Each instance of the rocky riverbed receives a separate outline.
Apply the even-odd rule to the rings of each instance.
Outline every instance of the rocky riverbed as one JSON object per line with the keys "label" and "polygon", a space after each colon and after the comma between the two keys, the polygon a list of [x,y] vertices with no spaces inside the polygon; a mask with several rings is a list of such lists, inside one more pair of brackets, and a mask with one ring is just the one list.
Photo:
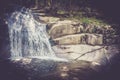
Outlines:
{"label": "rocky riverbed", "polygon": [[[56,80],[80,80],[80,79],[84,80],[88,80],[88,79],[92,80],[94,77],[97,72],[98,74],[98,70],[102,69],[99,64],[93,63],[86,61],[76,61],[64,62],[49,60],[34,59],[30,59],[26,58],[27,59],[22,59],[17,61],[17,60],[12,61],[11,63],[11,61],[6,63],[7,65],[8,66],[3,65],[1,66],[5,66],[6,70],[2,73],[1,74],[1,75],[5,75],[4,73],[6,73],[6,76],[9,76],[7,77],[1,76],[3,79],[8,80],[22,80],[20,79],[25,80],[51,80],[49,79]],[[5,64],[4,62],[3,64]],[[6,72],[7,70],[7,74]]]}
{"label": "rocky riverbed", "polygon": [[51,60],[35,59],[25,58],[20,60],[16,60],[12,61],[13,62],[6,60],[8,61],[0,61],[1,68],[0,69],[0,78],[4,80],[102,80],[112,80],[114,79],[119,80],[119,75],[118,75],[120,71],[119,69],[120,65],[118,61],[120,60],[119,56],[118,56],[114,59],[115,60],[110,62],[113,64],[102,65],[98,64],[98,63],[86,61],[80,60],[75,61],[63,62]]}

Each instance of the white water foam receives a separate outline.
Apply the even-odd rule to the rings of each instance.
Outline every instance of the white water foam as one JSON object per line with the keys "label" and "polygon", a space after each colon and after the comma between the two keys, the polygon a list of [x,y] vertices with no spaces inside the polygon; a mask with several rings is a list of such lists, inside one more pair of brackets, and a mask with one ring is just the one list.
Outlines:
{"label": "white water foam", "polygon": [[9,35],[10,37],[11,59],[19,59],[27,57],[32,58],[49,59],[59,60],[63,60],[65,59],[61,59],[56,57],[54,52],[51,47],[51,44],[50,44],[46,30],[46,25],[40,23],[35,20],[32,14],[28,9],[28,11],[23,9],[21,11],[17,11],[13,12],[9,19],[8,19]]}

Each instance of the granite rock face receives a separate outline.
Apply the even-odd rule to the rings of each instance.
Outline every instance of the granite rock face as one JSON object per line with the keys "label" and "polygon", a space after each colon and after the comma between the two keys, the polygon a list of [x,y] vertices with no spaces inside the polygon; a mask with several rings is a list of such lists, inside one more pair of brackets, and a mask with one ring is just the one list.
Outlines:
{"label": "granite rock face", "polygon": [[109,34],[113,32],[114,32],[114,28],[113,30],[112,27],[108,25],[100,25],[86,24],[75,21],[65,20],[61,21],[56,22],[54,25],[53,24],[49,31],[49,33],[52,38],[56,38],[67,35],[76,34],[86,33],[95,34],[103,34],[101,35]]}
{"label": "granite rock face", "polygon": [[[78,21],[70,20],[62,20],[57,18],[53,20],[53,23],[52,20],[47,21],[47,23],[49,26],[48,33],[50,37],[50,38],[54,43],[54,44],[53,48],[57,55],[57,56],[62,57],[68,58],[68,59],[72,60],[76,59],[77,60],[82,60],[96,62],[100,63],[104,63],[109,62],[110,59],[119,53],[119,50],[116,44],[113,43],[119,38],[115,38],[116,35],[114,35],[115,31],[112,27],[113,26],[107,25],[102,25],[88,24],[82,23]],[[51,19],[50,17],[49,19]]]}

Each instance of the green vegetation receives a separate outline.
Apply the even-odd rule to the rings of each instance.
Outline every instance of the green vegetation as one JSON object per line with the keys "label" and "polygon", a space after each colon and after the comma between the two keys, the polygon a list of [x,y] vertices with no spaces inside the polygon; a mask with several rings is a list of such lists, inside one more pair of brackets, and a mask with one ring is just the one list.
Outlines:
{"label": "green vegetation", "polygon": [[94,17],[90,17],[78,16],[74,16],[70,17],[66,17],[65,19],[75,20],[85,24],[90,24],[99,25],[103,25],[103,26],[108,24],[106,23],[105,22],[105,21],[98,19]]}
{"label": "green vegetation", "polygon": [[[65,10],[59,10],[57,11],[57,15],[59,15],[59,17],[66,18],[66,19],[77,20],[79,21],[86,24],[94,24],[94,25],[107,25],[107,23],[105,23],[106,22],[100,19],[97,18],[98,17],[98,12],[93,10],[93,13],[92,10],[90,8],[84,8],[83,10],[80,10],[80,11],[71,11],[70,13],[69,11],[65,11]],[[84,9],[86,9],[84,10]],[[86,11],[85,11],[86,10]]]}
{"label": "green vegetation", "polygon": [[104,21],[97,19],[93,17],[91,18],[84,17],[80,18],[80,21],[83,23],[89,24],[102,25],[106,25],[106,23]]}

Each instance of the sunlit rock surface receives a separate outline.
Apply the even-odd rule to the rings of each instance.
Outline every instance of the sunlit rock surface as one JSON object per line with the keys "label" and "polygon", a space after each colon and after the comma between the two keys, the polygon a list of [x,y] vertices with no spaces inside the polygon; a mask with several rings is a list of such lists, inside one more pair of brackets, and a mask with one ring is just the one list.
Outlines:
{"label": "sunlit rock surface", "polygon": [[[119,43],[119,39],[120,38],[116,37],[114,28],[112,26],[105,24],[98,25],[92,24],[85,24],[78,21],[65,19],[61,19],[59,20],[53,21],[53,23],[48,21],[47,23],[49,28],[48,27],[48,32],[50,36],[53,46],[54,44],[53,48],[55,52],[58,56],[63,57],[74,60],[82,60],[94,62],[91,64],[96,65],[103,64],[111,62],[108,60],[111,60],[114,56],[119,54],[119,49],[117,43],[118,41]],[[42,20],[51,19],[51,17],[44,17],[46,18]],[[52,17],[55,19],[58,19],[54,17]]]}
{"label": "sunlit rock surface", "polygon": [[62,45],[69,44],[67,45],[74,44],[86,44],[95,45],[99,45],[103,44],[103,36],[99,34],[94,34],[85,33],[81,34],[77,34],[64,36],[54,39],[53,39],[56,43],[57,44]]}
{"label": "sunlit rock surface", "polygon": [[54,51],[59,54],[56,54],[62,57],[64,56],[65,57],[72,60],[83,60],[88,61],[102,63],[100,64],[104,63],[103,64],[107,62],[108,64],[109,62],[109,60],[116,55],[120,54],[119,53],[119,50],[116,45],[106,46],[96,46],[88,45],[84,45],[80,44],[82,45],[60,45],[54,46]]}
{"label": "sunlit rock surface", "polygon": [[55,23],[54,24],[49,31],[49,33],[53,39],[63,36],[68,35],[74,34],[87,33],[102,34],[106,35],[108,31],[109,32],[114,32],[114,30],[111,26],[107,25],[101,25],[87,24],[81,23],[77,21],[67,20],[61,20],[63,21],[59,21]]}

